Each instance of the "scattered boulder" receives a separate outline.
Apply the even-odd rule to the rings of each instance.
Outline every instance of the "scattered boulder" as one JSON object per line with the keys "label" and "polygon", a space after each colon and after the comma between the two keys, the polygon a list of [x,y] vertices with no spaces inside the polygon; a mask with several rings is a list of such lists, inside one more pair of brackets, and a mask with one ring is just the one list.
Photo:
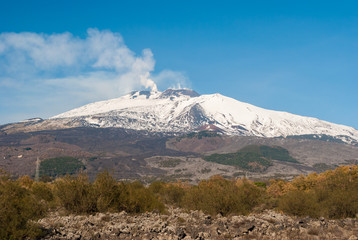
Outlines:
{"label": "scattered boulder", "polygon": [[94,215],[82,216],[71,215],[67,216],[62,216],[58,213],[54,212],[45,218],[38,221],[42,228],[47,230],[48,234],[42,239],[47,239],[51,240],[58,239],[147,239],[180,240],[195,239],[199,240],[212,239],[300,239],[341,239],[358,240],[358,224],[357,219],[329,220],[322,218],[318,219],[306,218],[297,218],[289,216],[269,210],[259,213],[254,213],[247,216],[228,216],[224,217],[220,214],[214,217],[203,213],[200,211],[193,211],[189,212],[182,209],[177,209],[169,208],[168,214],[146,213],[139,215],[130,215],[124,212],[118,213],[98,213]]}

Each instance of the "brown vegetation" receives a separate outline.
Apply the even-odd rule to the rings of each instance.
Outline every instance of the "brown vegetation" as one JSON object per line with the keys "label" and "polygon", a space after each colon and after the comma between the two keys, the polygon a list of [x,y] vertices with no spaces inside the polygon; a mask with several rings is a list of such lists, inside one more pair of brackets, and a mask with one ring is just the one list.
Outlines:
{"label": "brown vegetation", "polygon": [[[57,179],[52,182],[35,182],[27,176],[14,180],[4,173],[1,174],[0,183],[0,239],[7,239],[36,238],[42,234],[33,221],[45,215],[48,210],[55,209],[64,209],[67,213],[82,214],[90,214],[98,212],[114,212],[141,213],[149,211],[165,212],[165,205],[184,208],[190,210],[200,210],[207,214],[227,216],[234,215],[246,215],[254,211],[261,211],[265,209],[276,209],[291,215],[300,216],[339,218],[356,217],[358,210],[358,166],[344,166],[319,174],[311,174],[307,176],[300,176],[290,182],[282,180],[271,180],[267,185],[262,182],[252,182],[246,179],[228,180],[218,176],[202,181],[197,185],[191,185],[182,182],[172,183],[155,182],[147,187],[139,182],[117,182],[109,172],[99,173],[94,182],[90,182],[86,174],[80,174],[76,176],[67,176]],[[315,234],[314,228],[310,234]]]}
{"label": "brown vegetation", "polygon": [[322,216],[329,218],[338,218],[355,217],[358,212],[358,168],[356,164],[352,166],[343,166],[339,167],[334,170],[330,170],[320,174],[314,173],[307,176],[299,176],[291,182],[272,181],[268,191],[268,193],[274,196],[280,196],[279,199],[278,208],[285,212],[293,215],[317,217]]}
{"label": "brown vegetation", "polygon": [[43,202],[39,201],[33,193],[26,186],[22,186],[20,181],[13,181],[4,173],[0,178],[0,239],[22,239],[25,237],[34,238],[41,235],[41,230],[32,222],[28,220],[37,220],[44,215],[46,211],[46,208]]}

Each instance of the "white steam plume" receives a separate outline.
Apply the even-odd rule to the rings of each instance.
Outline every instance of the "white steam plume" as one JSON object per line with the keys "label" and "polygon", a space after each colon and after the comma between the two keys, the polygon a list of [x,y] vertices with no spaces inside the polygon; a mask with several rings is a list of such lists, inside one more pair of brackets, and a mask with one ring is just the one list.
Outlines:
{"label": "white steam plume", "polygon": [[42,34],[26,32],[20,33],[0,33],[0,87],[0,107],[9,107],[8,103],[19,108],[26,105],[28,110],[34,113],[30,106],[36,107],[39,116],[49,115],[73,108],[85,103],[102,99],[114,98],[134,90],[138,90],[142,88],[149,88],[154,91],[158,91],[157,84],[165,88],[178,84],[185,85],[186,79],[182,73],[166,70],[157,73],[153,73],[155,65],[153,54],[150,49],[144,49],[141,54],[137,55],[126,46],[120,34],[109,31],[101,31],[97,29],[88,29],[86,38],[81,38],[74,36],[70,33],[50,34]]}
{"label": "white steam plume", "polygon": [[148,72],[144,73],[146,74],[140,76],[141,80],[141,84],[146,88],[150,88],[153,91],[158,91],[157,86],[153,80],[149,78],[150,73]]}

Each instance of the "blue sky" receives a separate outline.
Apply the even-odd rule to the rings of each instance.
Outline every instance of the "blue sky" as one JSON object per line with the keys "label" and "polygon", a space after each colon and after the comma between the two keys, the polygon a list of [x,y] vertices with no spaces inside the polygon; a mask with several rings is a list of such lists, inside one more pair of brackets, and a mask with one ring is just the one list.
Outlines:
{"label": "blue sky", "polygon": [[160,90],[175,86],[191,88],[202,94],[218,93],[265,108],[290,112],[358,128],[358,1],[69,1],[65,0],[27,1],[2,1],[0,11],[0,124],[36,117],[46,118],[93,101],[117,97],[132,89],[142,89],[151,85],[149,79],[153,80]]}

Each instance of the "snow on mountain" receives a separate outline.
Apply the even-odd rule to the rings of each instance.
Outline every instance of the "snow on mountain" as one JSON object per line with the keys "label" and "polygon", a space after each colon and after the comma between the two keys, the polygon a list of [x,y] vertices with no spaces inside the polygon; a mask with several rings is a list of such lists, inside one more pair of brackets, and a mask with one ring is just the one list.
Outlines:
{"label": "snow on mountain", "polygon": [[138,130],[145,130],[159,132],[190,132],[200,128],[206,125],[212,125],[219,128],[227,134],[269,137],[275,137],[293,135],[316,134],[323,134],[346,139],[346,141],[353,140],[358,141],[358,131],[351,127],[331,123],[314,118],[295,115],[290,113],[263,109],[219,94],[201,95],[192,90],[186,89],[175,90],[169,89],[163,92],[155,91],[136,91],[119,98],[92,103],[55,116],[50,119],[54,120],[59,119],[63,121],[68,119],[68,124],[75,122],[80,122],[84,126],[107,127],[119,127]]}

